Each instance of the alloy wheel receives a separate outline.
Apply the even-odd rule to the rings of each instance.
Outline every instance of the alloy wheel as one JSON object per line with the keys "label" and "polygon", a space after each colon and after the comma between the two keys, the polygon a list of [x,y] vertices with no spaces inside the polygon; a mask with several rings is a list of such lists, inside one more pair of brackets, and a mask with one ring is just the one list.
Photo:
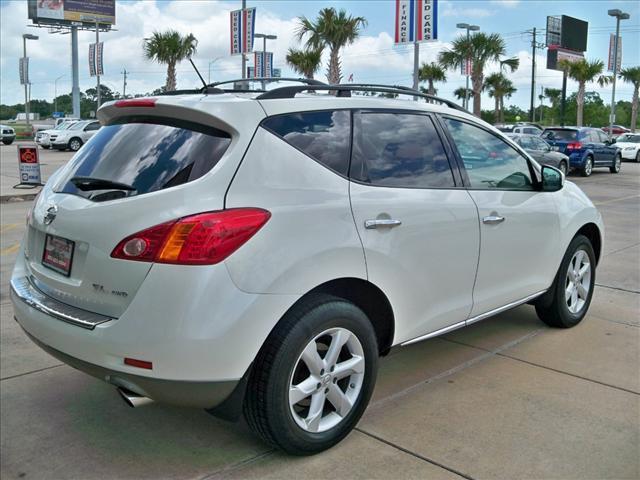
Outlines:
{"label": "alloy wheel", "polygon": [[72,140],[70,143],[70,147],[72,151],[76,151],[80,149],[80,142],[77,140]]}
{"label": "alloy wheel", "polygon": [[588,177],[592,172],[592,167],[593,167],[591,158],[587,158],[584,169],[585,171],[585,173]]}
{"label": "alloy wheel", "polygon": [[584,250],[580,249],[573,256],[568,266],[565,285],[565,299],[568,309],[572,314],[576,314],[581,311],[587,301],[590,288],[591,274],[591,266],[588,254]]}
{"label": "alloy wheel", "polygon": [[622,156],[618,155],[615,157],[615,161],[614,168],[616,172],[619,172],[621,168],[621,157]]}
{"label": "alloy wheel", "polygon": [[289,399],[290,411],[298,426],[308,432],[317,433],[326,431],[336,426],[349,414],[361,393],[364,378],[365,364],[364,350],[356,335],[344,328],[337,327],[326,330],[311,340],[304,349],[296,362],[289,381]]}

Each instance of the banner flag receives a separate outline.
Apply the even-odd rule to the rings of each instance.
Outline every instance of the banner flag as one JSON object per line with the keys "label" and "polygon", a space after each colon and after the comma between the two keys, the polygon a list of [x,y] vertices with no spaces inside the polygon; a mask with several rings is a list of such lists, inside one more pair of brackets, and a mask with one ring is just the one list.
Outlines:
{"label": "banner flag", "polygon": [[249,8],[244,10],[242,29],[243,35],[242,43],[243,47],[242,52],[245,53],[249,53],[253,51],[254,36],[255,28],[255,13],[256,9],[255,8]]}
{"label": "banner flag", "polygon": [[396,0],[395,5],[395,43],[400,44],[436,40],[438,31],[437,25],[438,21],[438,0]]}
{"label": "banner flag", "polygon": [[19,59],[19,66],[20,84],[23,85],[29,84],[29,57],[23,57]]}
{"label": "banner flag", "polygon": [[95,47],[95,43],[91,43],[89,46],[88,60],[89,62],[89,72],[92,77],[96,75],[96,64],[95,59],[96,57],[95,52],[96,48]]}
{"label": "banner flag", "polygon": [[266,57],[263,62],[264,72],[264,77],[268,78],[272,78],[274,76],[273,73],[273,52],[265,52],[265,57]]}
{"label": "banner flag", "polygon": [[103,64],[103,42],[99,42],[96,46],[96,74],[99,76],[104,75]]}
{"label": "banner flag", "polygon": [[241,24],[242,16],[241,14],[242,10],[236,10],[230,12],[230,51],[231,55],[236,55],[241,53]]}
{"label": "banner flag", "polygon": [[253,78],[259,78],[263,76],[263,52],[254,52],[254,69],[253,74],[254,72]]}
{"label": "banner flag", "polygon": [[[614,68],[613,57],[614,59],[615,43],[615,34],[610,34],[610,38],[608,60],[608,71],[613,72]],[[617,63],[616,68],[617,73],[621,70],[622,60],[622,38],[620,35],[618,38]]]}

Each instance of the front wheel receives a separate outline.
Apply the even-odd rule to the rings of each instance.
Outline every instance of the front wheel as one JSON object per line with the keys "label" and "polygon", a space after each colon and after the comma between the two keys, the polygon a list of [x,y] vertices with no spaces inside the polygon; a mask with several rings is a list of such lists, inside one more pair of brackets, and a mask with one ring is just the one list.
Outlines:
{"label": "front wheel", "polygon": [[315,295],[304,300],[285,315],[270,335],[256,358],[250,377],[244,407],[244,415],[251,429],[268,443],[294,455],[309,455],[325,450],[342,440],[355,426],[367,406],[374,387],[377,373],[378,351],[376,336],[370,321],[360,309],[350,302],[328,295]]}
{"label": "front wheel", "polygon": [[1,142],[5,145],[10,145],[12,144],[14,140],[12,139],[6,139]]}
{"label": "front wheel", "polygon": [[640,149],[636,154],[636,155],[635,159],[636,163],[640,163]]}
{"label": "front wheel", "polygon": [[595,270],[596,266],[595,255],[591,243],[588,238],[582,235],[577,235],[572,241],[567,250],[553,284],[549,291],[536,302],[536,311],[540,319],[552,327],[567,328],[575,326],[583,319],[587,312],[592,298],[595,281]]}
{"label": "front wheel", "polygon": [[616,174],[620,172],[622,160],[620,155],[616,155],[614,162],[614,163],[610,168],[610,172]]}
{"label": "front wheel", "polygon": [[558,168],[563,174],[565,177],[568,173],[568,167],[566,162],[562,161],[559,164]]}
{"label": "front wheel", "polygon": [[46,150],[50,149],[50,146],[46,145],[41,145],[41,149],[42,148]]}
{"label": "front wheel", "polygon": [[68,146],[68,148],[72,151],[76,152],[81,148],[82,144],[82,140],[78,138],[73,138],[69,141]]}
{"label": "front wheel", "polygon": [[583,177],[587,177],[591,175],[592,173],[593,165],[593,161],[592,157],[588,156],[585,161],[585,163],[583,167],[581,172]]}

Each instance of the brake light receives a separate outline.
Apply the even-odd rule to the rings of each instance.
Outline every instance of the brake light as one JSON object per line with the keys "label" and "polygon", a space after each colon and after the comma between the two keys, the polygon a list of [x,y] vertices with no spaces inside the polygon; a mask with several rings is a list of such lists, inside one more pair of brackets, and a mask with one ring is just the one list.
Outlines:
{"label": "brake light", "polygon": [[187,265],[209,265],[221,262],[243,245],[267,222],[271,215],[268,211],[256,208],[239,208],[198,214],[158,225],[142,231],[123,239],[111,253],[111,257],[130,260]]}
{"label": "brake light", "polygon": [[578,150],[582,149],[583,146],[581,142],[571,142],[566,146],[567,150]]}
{"label": "brake light", "polygon": [[115,103],[115,107],[119,108],[140,107],[155,107],[157,99],[155,98],[136,98],[132,99],[127,99],[117,100]]}
{"label": "brake light", "polygon": [[152,362],[143,360],[135,359],[127,357],[124,358],[124,363],[127,365],[139,368],[147,369],[152,370]]}

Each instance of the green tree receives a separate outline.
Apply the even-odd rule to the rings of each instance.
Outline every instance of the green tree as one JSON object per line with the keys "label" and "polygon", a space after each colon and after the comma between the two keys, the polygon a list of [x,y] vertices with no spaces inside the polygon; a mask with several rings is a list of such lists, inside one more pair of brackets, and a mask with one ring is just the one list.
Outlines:
{"label": "green tree", "polygon": [[338,12],[333,8],[323,8],[315,21],[310,20],[303,16],[298,17],[298,26],[296,32],[298,39],[303,40],[306,36],[306,46],[308,50],[322,50],[329,48],[330,53],[327,77],[330,84],[339,84],[342,78],[340,59],[340,48],[352,44],[360,34],[361,29],[368,25],[365,17],[355,17],[348,15],[343,8]]}
{"label": "green tree", "polygon": [[309,79],[313,79],[315,74],[320,67],[322,53],[322,49],[309,49],[301,50],[290,48],[286,56],[286,62],[299,74]]}
{"label": "green tree", "polygon": [[506,67],[512,72],[518,69],[519,61],[518,57],[503,59],[506,54],[506,44],[503,38],[498,34],[488,34],[481,32],[472,35],[467,39],[466,35],[460,36],[453,41],[451,49],[439,53],[438,61],[443,67],[455,70],[460,69],[467,59],[471,58],[472,66],[471,77],[473,94],[473,111],[476,116],[481,116],[481,94],[484,84],[484,71],[487,65],[492,62],[500,62],[501,68]]}
{"label": "green tree", "polygon": [[[107,85],[101,83],[100,88],[101,98],[101,102],[105,102],[114,100],[118,96],[117,92],[113,92]],[[88,100],[95,102],[97,101],[97,88],[90,88],[85,90],[85,94]]]}
{"label": "green tree", "polygon": [[491,98],[494,98],[495,104],[494,110],[495,122],[504,122],[504,117],[503,111],[504,105],[504,98],[510,98],[513,93],[515,93],[516,89],[513,84],[505,75],[500,72],[496,72],[487,76],[484,82],[484,90],[486,90]]}
{"label": "green tree", "polygon": [[639,100],[640,78],[640,66],[621,69],[620,76],[624,81],[632,84],[634,88],[631,107],[631,116],[630,127],[632,132],[635,132],[637,127],[638,107]]}
{"label": "green tree", "polygon": [[424,63],[419,67],[418,75],[419,81],[424,82],[424,81],[428,82],[428,87],[426,92],[430,95],[436,95],[437,91],[434,85],[435,82],[446,82],[446,70],[435,62],[430,63]]}
{"label": "green tree", "polygon": [[467,89],[464,87],[460,87],[455,90],[454,89],[453,95],[459,100],[464,100],[466,92],[467,94],[467,91],[470,98],[474,95],[472,89]]}
{"label": "green tree", "polygon": [[576,125],[579,127],[583,126],[583,121],[585,97],[586,83],[597,81],[601,87],[609,83],[609,77],[601,75],[603,71],[604,65],[601,60],[590,61],[582,58],[581,60],[572,62],[564,61],[560,61],[559,65],[566,70],[568,77],[578,82],[578,90],[576,98]]}
{"label": "green tree", "polygon": [[150,60],[167,65],[167,76],[165,88],[167,92],[176,90],[176,66],[179,62],[192,56],[196,53],[198,40],[191,33],[185,36],[174,30],[169,30],[165,32],[154,32],[151,37],[144,40],[143,48],[145,57]]}

